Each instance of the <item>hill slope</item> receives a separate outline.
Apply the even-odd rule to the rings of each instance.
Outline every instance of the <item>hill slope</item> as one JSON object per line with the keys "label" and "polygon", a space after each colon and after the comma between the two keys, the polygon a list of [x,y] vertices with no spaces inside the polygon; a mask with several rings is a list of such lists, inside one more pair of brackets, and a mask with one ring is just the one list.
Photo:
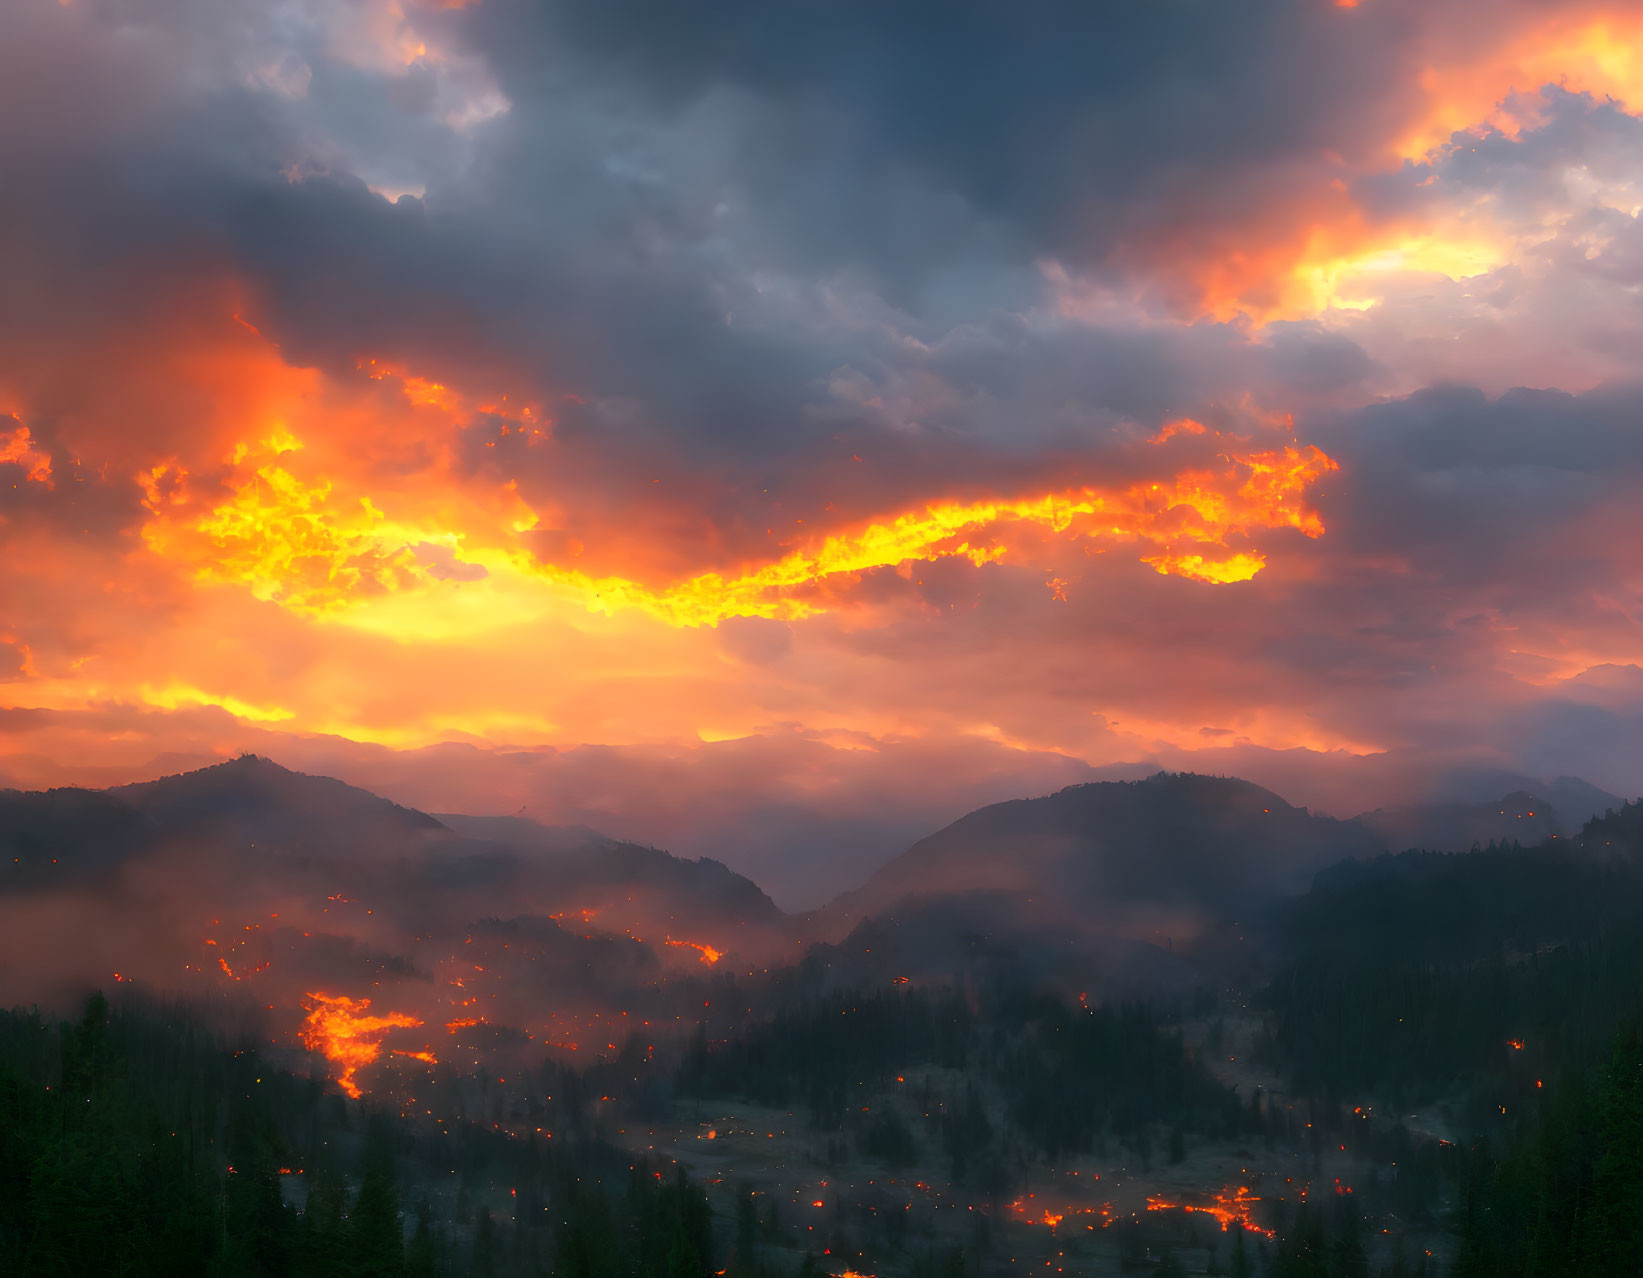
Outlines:
{"label": "hill slope", "polygon": [[1383,845],[1363,828],[1295,808],[1270,791],[1239,779],[1161,773],[1138,782],[1105,782],[1074,786],[1047,797],[1010,801],[979,809],[919,842],[824,912],[836,918],[855,919],[879,913],[909,899],[981,890],[1027,896],[1057,916],[1097,917],[1137,909],[1188,910],[1231,920],[1278,897],[1302,890],[1317,870],[1346,858],[1377,854]]}

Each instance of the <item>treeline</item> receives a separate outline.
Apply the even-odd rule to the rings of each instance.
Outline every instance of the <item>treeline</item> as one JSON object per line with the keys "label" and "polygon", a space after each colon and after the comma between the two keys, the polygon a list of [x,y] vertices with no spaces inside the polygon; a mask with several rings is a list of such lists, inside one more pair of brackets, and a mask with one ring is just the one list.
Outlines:
{"label": "treeline", "polygon": [[88,1002],[80,1022],[51,1031],[38,1017],[6,1017],[0,1039],[0,1272],[62,1276],[120,1272],[138,1275],[199,1274],[228,1261],[223,1238],[222,1190],[213,1143],[215,1113],[227,1090],[230,1068],[212,1069],[179,1041],[169,1060],[186,1083],[168,1105],[135,1093],[127,1084],[119,1045],[109,1029],[107,1004],[99,995]]}
{"label": "treeline", "polygon": [[1282,925],[1287,959],[1266,992],[1276,1028],[1268,1059],[1291,1073],[1296,1091],[1332,1097],[1383,1096],[1397,1109],[1447,1095],[1470,1094],[1476,1122],[1522,1103],[1526,1089],[1567,1067],[1586,1067],[1599,1058],[1618,1024],[1635,1009],[1643,979],[1643,876],[1635,859],[1551,846],[1531,849],[1498,848],[1460,855],[1409,853],[1323,874]]}
{"label": "treeline", "polygon": [[396,1114],[365,1114],[316,1082],[278,1070],[249,1046],[225,1047],[175,1013],[113,1011],[97,994],[73,1023],[49,1024],[36,1014],[0,1014],[0,1274],[52,1278],[98,1274],[280,1278],[505,1278],[511,1275],[701,1278],[720,1269],[706,1198],[698,1188],[594,1138],[519,1139],[474,1124],[414,1122]]}
{"label": "treeline", "polygon": [[926,1087],[916,1111],[939,1123],[938,1139],[956,1180],[999,1191],[998,1148],[1002,1119],[1011,1120],[1023,1144],[1048,1160],[1090,1150],[1109,1136],[1151,1156],[1154,1134],[1178,1144],[1186,1131],[1220,1135],[1249,1128],[1255,1121],[1231,1092],[1215,1081],[1145,1006],[1079,1007],[1053,994],[1008,994],[968,1000],[952,990],[897,990],[806,1000],[718,1044],[698,1034],[683,1063],[678,1084],[685,1097],[730,1096],[773,1107],[807,1106],[812,1124],[826,1130],[859,1125],[864,1152],[892,1167],[906,1166],[918,1158],[917,1135],[895,1105],[875,1104],[870,1120],[859,1119],[865,1101],[883,1093],[890,1079],[927,1066],[964,1072],[964,1091],[933,1101]]}
{"label": "treeline", "polygon": [[972,1016],[966,1003],[954,992],[916,990],[834,995],[779,1009],[770,1019],[754,1025],[726,1042],[710,1045],[704,1028],[694,1036],[680,1068],[679,1091],[686,1096],[734,1095],[769,1107],[807,1106],[817,1125],[831,1125],[834,1116],[864,1089],[874,1088],[898,1071],[926,1065],[965,1069],[973,1034]]}
{"label": "treeline", "polygon": [[1177,1147],[1185,1130],[1220,1135],[1242,1131],[1252,1121],[1236,1097],[1190,1058],[1177,1036],[1161,1028],[1146,1005],[1075,1007],[1051,995],[1009,998],[998,1011],[989,1030],[995,1042],[993,1083],[1005,1097],[1012,1117],[1047,1160],[1090,1151],[1106,1133],[1135,1148],[1144,1159],[1151,1156],[1153,1129],[1168,1128]]}
{"label": "treeline", "polygon": [[1592,1072],[1573,1074],[1549,1093],[1537,1112],[1522,1123],[1506,1152],[1496,1159],[1485,1149],[1477,1150],[1465,1213],[1462,1246],[1453,1278],[1565,1278],[1643,1273],[1643,1028],[1634,1022],[1619,1033],[1606,1061]]}

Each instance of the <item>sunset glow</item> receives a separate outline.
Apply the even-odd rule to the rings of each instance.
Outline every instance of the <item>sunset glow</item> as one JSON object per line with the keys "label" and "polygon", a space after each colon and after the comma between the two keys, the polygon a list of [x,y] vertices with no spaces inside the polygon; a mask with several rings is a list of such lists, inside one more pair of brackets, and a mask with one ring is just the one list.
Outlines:
{"label": "sunset glow", "polygon": [[23,1274],[89,1273],[912,1278],[945,1273],[1515,1276],[1635,1270],[1643,1122],[1643,14],[1639,0],[1228,0],[729,3],[724,0],[8,0],[0,5],[0,1159],[0,1265]]}
{"label": "sunset glow", "polygon": [[[1372,806],[1403,780],[1476,764],[1532,775],[1548,716],[1600,716],[1585,772],[1606,776],[1635,716],[1638,654],[1632,436],[1633,266],[1643,194],[1643,24],[1624,8],[1508,3],[1483,23],[1468,3],[1323,3],[1217,36],[1139,35],[1146,71],[1063,68],[1042,33],[979,17],[949,73],[962,82],[987,48],[1002,58],[982,130],[906,110],[912,87],[886,72],[868,92],[813,49],[814,118],[771,96],[749,46],[719,67],[556,9],[516,61],[496,4],[368,3],[279,22],[213,16],[231,56],[174,46],[159,13],[126,30],[91,7],[28,2],[10,45],[62,83],[101,85],[94,109],[19,105],[5,155],[29,201],[5,224],[18,303],[0,348],[0,592],[25,604],[0,618],[0,775],[17,786],[127,780],[255,750],[446,811],[515,811],[734,861],[771,845],[731,815],[750,786],[807,831],[810,811],[857,812],[881,777],[948,820],[988,777],[1030,788],[1147,765],[1245,772],[1330,810]],[[229,100],[245,107],[243,144],[208,141]],[[548,51],[585,70],[538,82],[524,65]],[[865,43],[902,38],[854,9],[843,24]],[[1520,500],[1536,474],[1562,485],[1553,499]]]}

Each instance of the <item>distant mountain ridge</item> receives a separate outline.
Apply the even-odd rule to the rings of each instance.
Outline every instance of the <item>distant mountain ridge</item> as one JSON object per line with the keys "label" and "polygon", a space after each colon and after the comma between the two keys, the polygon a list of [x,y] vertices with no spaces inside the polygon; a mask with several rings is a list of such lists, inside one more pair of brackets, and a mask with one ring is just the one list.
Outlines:
{"label": "distant mountain ridge", "polygon": [[1526,791],[1515,791],[1498,800],[1476,803],[1435,803],[1376,809],[1354,819],[1381,839],[1389,851],[1416,849],[1436,851],[1465,851],[1475,847],[1514,842],[1531,845],[1564,835],[1568,824],[1551,803]]}
{"label": "distant mountain ridge", "polygon": [[150,781],[114,787],[102,793],[131,806],[174,835],[195,834],[226,834],[301,839],[315,836],[310,823],[323,822],[330,837],[412,835],[446,830],[437,819],[336,779],[292,771],[258,755],[246,754],[219,764]]}
{"label": "distant mountain ridge", "polygon": [[1353,819],[1383,839],[1389,851],[1416,849],[1439,851],[1464,851],[1494,843],[1518,842],[1526,846],[1550,839],[1575,837],[1587,822],[1623,805],[1622,799],[1580,779],[1566,776],[1546,784],[1504,774],[1514,784],[1500,799],[1436,801],[1374,809]]}
{"label": "distant mountain ridge", "polygon": [[[1016,990],[1051,988],[1097,1000],[1183,1001],[1207,984],[1257,978],[1277,942],[1276,922],[1324,869],[1379,859],[1388,840],[1367,823],[1317,815],[1239,779],[1163,772],[1137,781],[1093,783],[983,807],[918,841],[856,888],[810,916],[786,916],[756,884],[712,858],[686,859],[575,827],[549,827],[519,816],[434,816],[328,777],[309,776],[249,755],[207,768],[107,790],[0,791],[0,996],[22,1003],[113,978],[213,998],[241,990],[261,1008],[298,1010],[309,991],[347,991],[435,1023],[528,1044],[527,1029],[576,1043],[605,1006],[670,1019],[721,975],[764,972],[813,992],[913,983]],[[1567,856],[1643,856],[1638,804],[1590,822]],[[1512,831],[1529,844],[1528,807]],[[1553,820],[1535,798],[1535,822]]]}
{"label": "distant mountain ridge", "polygon": [[59,887],[92,888],[124,863],[160,853],[207,856],[219,870],[224,858],[247,856],[246,869],[265,876],[331,874],[340,883],[370,878],[384,860],[406,884],[424,877],[432,890],[495,895],[493,914],[523,907],[525,886],[568,899],[593,890],[610,899],[645,897],[657,913],[726,925],[778,926],[784,916],[756,884],[710,859],[691,861],[580,829],[551,829],[520,818],[435,817],[332,778],[293,771],[250,753],[206,768],[103,790],[0,791],[0,891]]}
{"label": "distant mountain ridge", "polygon": [[[55,890],[116,891],[124,865],[160,860],[185,882],[211,880],[240,900],[366,898],[417,935],[469,921],[550,915],[578,931],[776,955],[802,939],[840,945],[874,919],[873,959],[899,965],[1008,961],[1021,972],[1048,970],[1072,951],[1102,955],[1108,971],[1124,965],[1155,985],[1178,955],[1160,963],[1134,947],[1161,947],[1258,919],[1280,900],[1299,895],[1327,867],[1413,846],[1464,848],[1492,840],[1534,844],[1564,833],[1568,818],[1527,790],[1495,802],[1382,809],[1345,822],[1291,805],[1272,791],[1237,778],[1163,772],[1137,781],[1096,782],[980,808],[915,843],[855,888],[809,916],[789,919],[755,883],[712,858],[685,859],[576,827],[548,827],[520,816],[430,815],[334,779],[295,772],[248,754],[201,770],[103,790],[0,791],[0,895]],[[1636,818],[1629,810],[1588,827],[1587,842],[1634,843]],[[1578,806],[1613,798],[1566,777],[1556,787]]]}
{"label": "distant mountain ridge", "polygon": [[917,843],[870,878],[862,888],[840,897],[822,913],[850,919],[875,914],[913,897],[982,890],[1034,896],[1056,909],[1096,914],[1129,907],[1202,910],[1233,918],[1277,896],[1304,890],[1313,872],[1348,857],[1374,855],[1383,847],[1365,828],[1296,808],[1271,791],[1239,779],[1162,772],[1141,781],[1088,782],[1041,798],[1013,800],[978,809]]}
{"label": "distant mountain ridge", "polygon": [[551,827],[520,817],[474,817],[443,813],[439,819],[458,834],[488,840],[519,854],[551,861],[565,878],[589,890],[638,881],[688,897],[700,907],[711,906],[728,918],[777,927],[785,915],[758,885],[713,858],[684,859],[662,850],[614,839],[584,827]]}

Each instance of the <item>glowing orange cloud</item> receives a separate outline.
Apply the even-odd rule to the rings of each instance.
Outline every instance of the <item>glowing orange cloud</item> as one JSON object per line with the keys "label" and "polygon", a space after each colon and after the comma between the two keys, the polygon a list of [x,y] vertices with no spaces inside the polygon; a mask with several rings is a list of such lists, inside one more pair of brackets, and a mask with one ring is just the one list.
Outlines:
{"label": "glowing orange cloud", "polygon": [[[367,1015],[372,1001],[310,992],[302,1003],[308,1014],[299,1031],[299,1039],[309,1050],[318,1051],[340,1070],[337,1081],[343,1091],[356,1100],[362,1093],[354,1077],[358,1070],[375,1062],[381,1056],[383,1036],[392,1029],[418,1027],[423,1023],[415,1017],[399,1013],[377,1016]],[[433,1060],[425,1054],[399,1053],[422,1059]]]}
{"label": "glowing orange cloud", "polygon": [[[384,518],[367,499],[334,500],[330,483],[307,484],[271,460],[250,471],[229,500],[195,522],[190,529],[213,548],[198,570],[204,580],[231,581],[248,586],[258,598],[279,602],[299,611],[320,612],[336,601],[403,587],[417,579],[414,557],[404,545],[388,549],[378,531]],[[173,548],[169,536],[177,530],[162,521],[149,521],[143,534],[150,547],[163,555]],[[296,449],[295,441],[278,440],[266,450],[276,455]],[[151,492],[164,471],[145,480]],[[151,496],[150,509],[159,513]]]}
{"label": "glowing orange cloud", "polygon": [[28,425],[19,425],[8,432],[0,432],[0,464],[11,463],[23,468],[25,481],[53,487],[51,458],[33,439]]}
{"label": "glowing orange cloud", "polygon": [[[1175,225],[1167,221],[1119,247],[1117,258],[1154,286],[1173,308],[1224,322],[1248,320],[1258,324],[1316,316],[1332,309],[1366,309],[1382,299],[1401,276],[1438,275],[1461,281],[1511,263],[1523,246],[1483,210],[1460,208],[1394,216],[1368,212],[1357,200],[1351,178],[1428,159],[1459,136],[1492,128],[1514,137],[1537,119],[1536,93],[1549,85],[1615,102],[1631,113],[1643,112],[1643,14],[1590,3],[1545,7],[1529,18],[1508,10],[1482,23],[1469,7],[1452,16],[1434,5],[1409,83],[1386,85],[1386,100],[1404,106],[1379,137],[1366,138],[1351,162],[1333,151],[1317,157],[1310,172],[1289,174],[1289,189],[1262,209],[1231,223]],[[1061,282],[1061,310],[1076,315],[1104,295]],[[1343,11],[1340,22],[1357,22],[1360,15]]]}
{"label": "glowing orange cloud", "polygon": [[1643,111],[1643,14],[1597,6],[1568,5],[1549,8],[1542,21],[1518,28],[1509,23],[1478,22],[1474,14],[1444,48],[1434,51],[1421,76],[1421,111],[1419,120],[1393,146],[1398,157],[1418,159],[1448,140],[1454,133],[1489,125],[1514,137],[1526,122],[1507,103],[1513,94],[1528,94],[1550,84],[1578,93],[1589,93],[1600,101],[1611,97],[1629,112]]}
{"label": "glowing orange cloud", "polygon": [[[192,563],[201,580],[242,585],[257,597],[311,616],[358,622],[374,598],[406,594],[435,600],[436,611],[462,583],[435,580],[411,547],[429,541],[459,549],[463,559],[515,588],[544,585],[592,613],[634,609],[676,627],[714,625],[731,617],[802,618],[837,606],[820,588],[868,571],[909,562],[961,558],[978,565],[1009,557],[1024,533],[1059,535],[1112,545],[1138,544],[1152,549],[1140,558],[1158,572],[1215,584],[1248,580],[1266,564],[1259,551],[1229,549],[1229,539],[1265,529],[1292,528],[1313,539],[1325,532],[1320,515],[1307,503],[1307,489],[1338,464],[1313,446],[1224,455],[1216,468],[1184,471],[1170,479],[1109,489],[1090,486],[1024,497],[938,502],[822,536],[767,563],[746,565],[737,575],[710,572],[662,586],[620,576],[597,576],[535,559],[490,528],[468,546],[469,533],[412,518],[393,520],[366,495],[342,495],[328,479],[300,479],[284,462],[301,444],[281,434],[259,445],[236,448],[237,475],[229,499],[194,517],[151,495],[144,539],[156,554]],[[400,626],[416,629],[410,618],[396,614]]]}
{"label": "glowing orange cloud", "polygon": [[[1313,197],[1276,208],[1247,225],[1176,235],[1156,235],[1130,250],[1146,270],[1160,270],[1166,289],[1184,308],[1224,323],[1246,318],[1261,324],[1315,316],[1331,309],[1362,310],[1383,299],[1391,282],[1412,275],[1440,275],[1462,280],[1497,268],[1510,260],[1517,248],[1508,233],[1470,212],[1422,222],[1411,218],[1372,222],[1355,203],[1344,184],[1335,183],[1314,192]],[[1081,306],[1075,288],[1052,276],[1061,296],[1061,310],[1076,317]],[[1178,432],[1167,427],[1155,439],[1162,442]]]}

